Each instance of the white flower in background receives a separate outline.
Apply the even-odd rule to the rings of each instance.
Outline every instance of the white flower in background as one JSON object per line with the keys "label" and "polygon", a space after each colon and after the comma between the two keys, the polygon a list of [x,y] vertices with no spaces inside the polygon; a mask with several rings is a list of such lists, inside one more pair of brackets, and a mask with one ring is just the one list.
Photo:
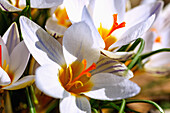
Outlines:
{"label": "white flower in background", "polygon": [[[127,79],[133,76],[133,73],[129,70],[123,64],[106,57],[100,55],[100,49],[95,47],[92,37],[92,33],[90,29],[86,23],[82,22],[71,25],[64,34],[63,41],[63,46],[56,40],[47,33],[41,28],[27,18],[21,16],[20,21],[22,34],[25,42],[28,48],[34,57],[42,66],[36,70],[36,85],[41,91],[49,96],[56,98],[60,98],[60,113],[69,113],[78,112],[82,113],[85,112],[90,113],[91,109],[90,104],[87,98],[88,97],[101,100],[116,100],[130,97],[135,95],[139,93],[140,89],[137,85],[129,80]],[[124,75],[126,77],[120,77]]]}
{"label": "white flower in background", "polygon": [[[146,48],[144,49],[144,53],[146,52],[150,52],[154,50],[157,50],[163,48],[170,48],[170,21],[169,17],[170,15],[170,4],[168,4],[162,11],[157,19],[150,30],[144,35],[144,38],[146,42]],[[169,75],[170,73],[170,52],[160,52],[162,53],[158,53],[150,57],[149,61],[145,66],[145,70],[149,72],[150,74],[155,75]]]}
{"label": "white flower in background", "polygon": [[61,5],[57,7],[51,8],[51,12],[52,14],[50,18],[49,17],[46,23],[45,27],[49,33],[55,37],[59,36],[63,36],[64,33],[71,24],[72,24],[68,17],[64,4]]}
{"label": "white flower in background", "polygon": [[[66,2],[68,1],[64,0],[63,4],[57,7],[55,7],[51,8],[51,12],[52,16],[47,20],[46,24],[45,28],[46,26],[47,31],[51,34],[55,36],[63,36],[64,33],[71,24],[72,24],[68,17],[65,5],[65,1]],[[76,7],[78,11],[80,9],[78,8],[83,6],[81,5],[88,4],[89,2],[89,0],[81,0],[83,1],[79,2],[81,4],[76,5],[79,7]],[[72,1],[70,1],[76,4],[78,2]]]}
{"label": "white flower in background", "polygon": [[[85,21],[90,27],[93,32],[93,37],[95,41],[94,42],[100,47],[102,52],[108,56],[112,58],[113,58],[118,55],[118,59],[122,54],[125,56],[132,55],[132,53],[126,53],[126,52],[119,54],[120,53],[111,52],[109,51],[113,51],[117,49],[123,45],[125,45],[138,38],[144,34],[151,26],[157,16],[157,15],[162,7],[162,1],[151,3],[152,4],[141,5],[128,11],[129,12],[125,12],[125,1],[115,0],[109,0],[105,1],[101,0],[90,0],[89,5],[83,4],[78,0],[74,3],[68,0],[65,0],[65,5],[68,16],[72,23],[81,21]],[[85,5],[88,7],[87,8],[83,6]]]}
{"label": "white flower in background", "polygon": [[[15,12],[16,11],[22,11],[23,7],[24,9],[26,5],[26,0],[0,0],[0,8],[5,11]],[[60,5],[61,3],[62,5],[63,0],[30,0],[31,6],[31,8],[49,8]]]}
{"label": "white flower in background", "polygon": [[29,58],[30,54],[23,41],[20,42],[18,30],[16,23],[13,23],[6,32],[0,40],[0,78],[0,87],[1,89],[12,90],[20,89],[32,84],[34,81],[34,77],[33,75],[27,76],[21,78],[22,75],[27,65]]}

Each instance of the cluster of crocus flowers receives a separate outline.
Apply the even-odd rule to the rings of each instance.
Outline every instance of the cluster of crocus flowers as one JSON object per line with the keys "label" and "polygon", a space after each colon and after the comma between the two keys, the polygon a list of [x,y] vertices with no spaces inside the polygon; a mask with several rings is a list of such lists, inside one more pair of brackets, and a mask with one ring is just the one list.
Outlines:
{"label": "cluster of crocus flowers", "polygon": [[[14,12],[19,14],[19,21],[21,34],[23,40],[20,42],[17,25],[14,22],[11,26],[0,40],[0,89],[15,90],[23,88],[32,84],[35,82],[35,86],[43,93],[56,99],[60,99],[59,109],[61,113],[72,113],[76,112],[85,113],[83,112],[91,113],[91,106],[89,100],[92,99],[113,101],[114,100],[120,100],[134,96],[140,92],[140,87],[128,79],[133,78],[133,72],[124,63],[131,58],[132,60],[135,55],[135,51],[117,51],[123,46],[129,44],[131,48],[132,42],[143,35],[150,28],[157,17],[163,5],[162,1],[155,2],[141,5],[126,12],[126,0],[106,0],[108,1],[100,0],[63,0],[11,0],[11,2],[7,0],[0,0],[0,8],[4,11]],[[42,28],[36,23],[25,16],[31,16],[31,8],[43,9],[44,8],[51,8],[51,18],[50,16]],[[40,65],[36,70],[34,75],[22,76],[29,60],[30,52],[32,56]],[[155,39],[155,43],[162,42],[162,38],[158,37]],[[59,37],[63,40],[60,42],[55,39]],[[157,33],[157,30],[153,29],[151,33]],[[43,29],[46,28],[47,32]],[[22,13],[18,13],[19,10]]]}

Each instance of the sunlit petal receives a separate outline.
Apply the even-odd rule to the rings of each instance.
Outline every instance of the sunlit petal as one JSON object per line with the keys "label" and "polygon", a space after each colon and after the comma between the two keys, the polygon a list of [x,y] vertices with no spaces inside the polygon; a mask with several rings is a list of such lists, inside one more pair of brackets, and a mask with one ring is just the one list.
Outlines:
{"label": "sunlit petal", "polygon": [[90,80],[93,81],[94,86],[92,90],[90,92],[84,93],[86,95],[90,97],[95,99],[108,100],[117,100],[125,98],[128,98],[134,96],[139,93],[140,89],[138,85],[123,77],[120,77],[112,74],[104,73],[99,73],[101,74],[97,74],[93,76],[92,76]]}
{"label": "sunlit petal", "polygon": [[36,85],[38,88],[39,89],[44,93],[49,96],[56,98],[63,98],[69,96],[69,93],[62,87],[58,77],[59,69],[61,69],[61,67],[59,67],[56,65],[47,65],[45,66],[39,67],[36,72],[36,79],[35,81]]}
{"label": "sunlit petal", "polygon": [[9,54],[10,55],[13,50],[18,43],[20,42],[18,28],[16,23],[13,23],[8,29],[5,33],[2,38],[4,42],[7,47]]}
{"label": "sunlit petal", "polygon": [[1,88],[3,89],[10,90],[15,90],[24,88],[33,84],[35,80],[35,76],[33,75],[28,75],[30,76],[26,76],[22,78],[16,82],[6,87]]}
{"label": "sunlit petal", "polygon": [[13,81],[14,82],[16,82],[22,75],[25,70],[26,67],[29,59],[30,54],[26,46],[25,45],[24,41],[23,41],[19,43],[13,50],[10,56],[10,60],[9,71],[13,73],[14,74]]}

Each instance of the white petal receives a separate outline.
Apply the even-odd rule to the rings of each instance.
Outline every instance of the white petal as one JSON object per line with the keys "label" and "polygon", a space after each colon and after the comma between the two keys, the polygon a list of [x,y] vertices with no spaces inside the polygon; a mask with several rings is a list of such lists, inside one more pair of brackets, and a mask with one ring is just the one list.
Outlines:
{"label": "white petal", "polygon": [[91,29],[94,42],[94,45],[98,47],[98,46],[102,48],[106,47],[105,46],[105,44],[97,29],[94,24],[92,19],[91,18],[89,13],[88,12],[86,7],[83,8],[82,21],[85,21],[88,25],[90,28]]}
{"label": "white petal", "polygon": [[88,5],[88,4],[90,0],[74,0],[74,2],[69,0],[64,0],[64,4],[66,8],[67,13],[69,18],[72,22],[72,23],[76,22],[80,22],[81,20],[82,12],[84,5]]}
{"label": "white petal", "polygon": [[112,25],[113,21],[113,16],[111,15],[116,14],[118,14],[118,23],[122,22],[124,17],[125,11],[125,5],[126,1],[124,0],[106,0],[108,1],[100,0],[96,0],[95,3],[93,15],[93,17],[92,17],[94,21],[96,26],[99,27],[101,22],[103,27],[104,25],[104,27],[109,29],[111,28],[113,24]]}
{"label": "white petal", "polygon": [[30,0],[31,6],[33,8],[49,8],[60,5],[61,3],[62,5],[63,0]]}
{"label": "white petal", "polygon": [[135,25],[130,28],[124,33],[123,34],[120,39],[121,40],[119,40],[110,46],[109,49],[112,49],[116,47],[120,47],[127,44],[136,39],[142,36],[151,26],[155,19],[155,14],[153,15],[149,18],[147,20],[143,21],[142,22]]}
{"label": "white petal", "polygon": [[143,53],[150,52],[152,51],[154,40],[156,36],[157,36],[155,32],[149,31],[145,33],[143,37],[143,38],[145,42],[145,47],[143,51]]}
{"label": "white petal", "polygon": [[10,79],[8,74],[0,67],[0,85],[7,85],[11,83],[11,79]]}
{"label": "white petal", "polygon": [[126,22],[126,26],[132,26],[140,22],[145,20],[154,14],[155,14],[155,18],[157,18],[158,15],[163,6],[163,2],[161,1],[156,1],[158,2],[153,2],[155,3],[141,5],[135,8],[134,8],[126,13],[125,15],[125,19],[124,21]]}
{"label": "white petal", "polygon": [[21,11],[21,9],[15,7],[11,4],[7,1],[9,0],[0,0],[0,8],[5,11],[15,12],[16,11]]}
{"label": "white petal", "polygon": [[63,113],[91,113],[91,109],[90,104],[87,99],[86,97],[80,97],[71,96],[67,97],[61,100],[60,103],[60,112]]}
{"label": "white petal", "polygon": [[97,63],[96,64],[96,69],[91,72],[92,74],[93,75],[99,73],[109,73],[120,76],[124,77],[129,78],[133,77],[133,73],[129,70],[128,69],[124,64],[116,60],[114,60],[112,59],[101,55],[101,56]]}
{"label": "white petal", "polygon": [[2,53],[2,56],[3,54],[2,59],[2,64],[4,64],[4,60],[6,60],[6,64],[9,64],[10,63],[9,54],[6,46],[3,41],[1,37],[0,38],[0,43],[2,51],[1,49]]}
{"label": "white petal", "polygon": [[51,17],[47,20],[46,25],[47,26],[45,26],[48,32],[52,34],[56,33],[56,35],[64,35],[64,31],[65,32],[67,28],[61,25],[59,25],[57,24],[57,20],[55,20]]}
{"label": "white petal", "polygon": [[101,52],[102,50],[102,54],[103,53],[110,58],[112,58],[114,60],[125,61],[132,57],[135,53],[133,51],[127,52],[112,52],[105,50],[102,49]]}
{"label": "white petal", "polygon": [[169,59],[170,55],[170,52],[161,52],[163,53],[158,53],[150,57],[150,61],[147,63],[149,66],[156,67],[166,66],[166,65],[170,64],[170,57]]}
{"label": "white petal", "polygon": [[25,17],[21,17],[20,19],[21,29],[24,41],[30,52],[40,65],[49,64],[57,64],[54,62],[56,62],[61,65],[65,63],[65,61],[63,57],[62,49],[61,44],[52,37],[47,33],[39,26],[27,18]]}
{"label": "white petal", "polygon": [[105,73],[101,73],[99,74],[93,75],[90,80],[92,81],[94,85],[92,90],[86,93],[84,93],[85,95],[95,99],[108,100],[117,100],[125,98],[128,98],[134,96],[139,93],[140,89],[137,84],[134,83],[129,80],[122,77],[117,76],[112,74]]}
{"label": "white petal", "polygon": [[13,81],[11,82],[14,82],[18,80],[22,75],[25,70],[26,67],[30,56],[30,54],[26,46],[25,45],[24,41],[23,41],[19,43],[13,50],[10,56],[10,58],[9,71],[13,73],[14,75]]}
{"label": "white petal", "polygon": [[33,75],[28,75],[30,76],[26,76],[22,78],[16,82],[6,87],[1,88],[3,89],[10,90],[15,90],[24,88],[33,84],[35,80],[35,76]]}
{"label": "white petal", "polygon": [[5,33],[2,38],[7,47],[9,54],[10,55],[12,51],[15,47],[20,41],[19,36],[18,28],[16,23],[13,23],[8,29]]}
{"label": "white petal", "polygon": [[[94,47],[93,39],[91,33],[90,29],[86,23],[82,22],[74,24],[72,26],[68,28],[64,35],[63,40],[63,45],[66,50],[64,52],[65,59],[66,59],[68,64],[70,64],[74,61],[69,60],[71,59],[71,55],[75,57],[80,61],[83,61],[81,60],[86,59],[87,63],[87,67],[93,63],[93,62],[97,62],[97,59],[98,61],[100,55],[100,51],[99,49]],[[70,53],[69,57],[68,54],[69,53]],[[66,53],[67,51],[68,53]]]}
{"label": "white petal", "polygon": [[49,96],[55,98],[63,98],[68,96],[69,94],[63,87],[59,81],[58,74],[59,69],[61,69],[61,67],[59,67],[56,65],[47,65],[39,67],[36,71],[36,79],[35,81],[36,85],[38,88],[39,89],[44,93]]}

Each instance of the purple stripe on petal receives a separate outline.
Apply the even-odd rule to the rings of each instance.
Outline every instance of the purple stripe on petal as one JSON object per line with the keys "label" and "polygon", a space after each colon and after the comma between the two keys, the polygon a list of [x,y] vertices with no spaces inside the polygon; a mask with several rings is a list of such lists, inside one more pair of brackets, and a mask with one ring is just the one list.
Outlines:
{"label": "purple stripe on petal", "polygon": [[116,73],[124,71],[126,71],[126,69],[119,69],[121,70],[116,70],[109,72],[112,73]]}
{"label": "purple stripe on petal", "polygon": [[4,5],[0,3],[0,4],[4,10],[8,11],[8,9],[7,9],[3,6]]}
{"label": "purple stripe on petal", "polygon": [[107,62],[100,64],[102,65],[97,66],[97,68],[99,68],[106,65],[113,63],[115,63],[113,64],[117,63],[117,61],[111,60],[109,61],[105,61]]}
{"label": "purple stripe on petal", "polygon": [[[110,72],[107,72],[108,71],[107,70],[119,67],[122,67],[122,65],[116,65],[114,66],[110,66],[102,70],[98,71],[94,73],[93,74],[93,75],[98,73],[102,73],[105,72],[110,73],[114,73],[114,71],[116,71],[115,72],[115,74],[117,70],[116,70],[113,71],[112,69]],[[125,71],[125,69],[120,69],[117,71]],[[92,70],[91,74],[93,72]]]}

